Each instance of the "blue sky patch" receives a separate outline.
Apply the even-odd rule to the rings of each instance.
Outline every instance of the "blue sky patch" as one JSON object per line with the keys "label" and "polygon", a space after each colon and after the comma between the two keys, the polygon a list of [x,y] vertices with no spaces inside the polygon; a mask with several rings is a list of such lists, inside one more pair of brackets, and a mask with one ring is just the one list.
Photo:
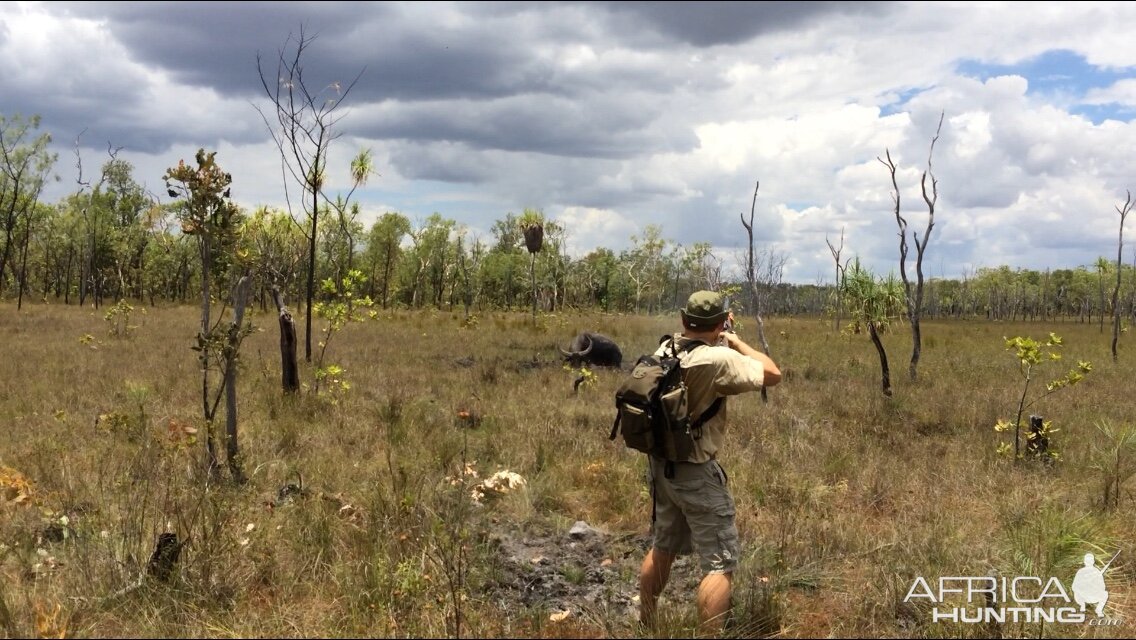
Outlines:
{"label": "blue sky patch", "polygon": [[1097,67],[1087,62],[1084,56],[1069,50],[1051,50],[1013,65],[988,64],[972,59],[963,59],[957,66],[957,73],[983,81],[994,77],[1006,75],[1019,75],[1028,81],[1028,95],[1041,96],[1058,104],[1065,104],[1068,112],[1086,117],[1096,125],[1107,119],[1130,121],[1136,113],[1130,105],[1113,104],[1099,105],[1087,105],[1079,102],[1090,89],[1106,88],[1123,79],[1136,78],[1136,68],[1131,67],[1121,68]]}
{"label": "blue sky patch", "polygon": [[897,98],[890,102],[880,105],[880,116],[884,117],[904,112],[907,104],[909,100],[926,90],[929,87],[921,86],[895,91]]}

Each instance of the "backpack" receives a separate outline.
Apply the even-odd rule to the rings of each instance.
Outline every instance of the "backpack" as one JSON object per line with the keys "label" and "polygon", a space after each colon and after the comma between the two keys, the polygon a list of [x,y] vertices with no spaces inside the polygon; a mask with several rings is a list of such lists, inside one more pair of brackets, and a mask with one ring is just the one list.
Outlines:
{"label": "backpack", "polygon": [[613,440],[622,432],[624,442],[628,448],[650,454],[666,461],[666,477],[673,477],[673,463],[687,461],[694,450],[695,442],[702,437],[702,425],[716,414],[723,400],[719,398],[695,420],[691,419],[688,406],[687,389],[682,377],[679,356],[707,343],[693,340],[677,350],[673,337],[664,337],[661,342],[670,341],[662,356],[651,354],[641,356],[615,393],[616,415],[609,439]]}

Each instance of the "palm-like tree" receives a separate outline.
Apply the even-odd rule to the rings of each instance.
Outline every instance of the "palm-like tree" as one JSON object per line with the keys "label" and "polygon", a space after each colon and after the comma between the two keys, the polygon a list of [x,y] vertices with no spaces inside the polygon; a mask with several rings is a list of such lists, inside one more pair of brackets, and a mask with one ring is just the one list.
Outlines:
{"label": "palm-like tree", "polygon": [[841,294],[845,301],[846,308],[857,325],[866,325],[870,336],[880,358],[883,393],[889,397],[892,393],[890,382],[890,372],[885,349],[880,338],[880,332],[888,326],[892,318],[896,317],[905,304],[905,287],[892,273],[885,278],[878,278],[860,264],[858,257],[845,270],[840,285]]}
{"label": "palm-like tree", "polygon": [[535,276],[535,256],[543,248],[544,226],[544,217],[542,213],[526,208],[519,221],[519,225],[523,234],[526,247],[530,255],[530,276],[532,287],[532,311],[534,326],[536,322],[537,306],[537,292]]}

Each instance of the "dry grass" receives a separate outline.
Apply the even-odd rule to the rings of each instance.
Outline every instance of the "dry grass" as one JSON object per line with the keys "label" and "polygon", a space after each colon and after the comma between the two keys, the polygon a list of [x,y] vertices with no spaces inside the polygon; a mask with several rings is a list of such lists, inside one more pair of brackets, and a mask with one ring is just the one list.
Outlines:
{"label": "dry grass", "polygon": [[[197,320],[192,308],[151,309],[132,319],[138,327],[130,337],[111,337],[101,313],[69,307],[0,305],[0,332],[8,337],[0,384],[0,414],[7,430],[0,451],[0,634],[10,637],[331,637],[354,636],[600,637],[637,635],[625,610],[595,602],[561,622],[550,621],[548,609],[510,597],[509,577],[490,539],[498,532],[563,532],[579,519],[607,531],[619,582],[605,587],[632,592],[649,514],[640,456],[608,441],[617,374],[599,370],[597,385],[572,393],[573,374],[560,366],[557,348],[579,330],[598,330],[614,337],[631,360],[676,326],[675,318],[567,315],[487,314],[466,328],[460,313],[392,312],[345,328],[332,340],[327,359],[342,366],[353,388],[342,396],[281,397],[275,314],[253,315],[260,331],[245,341],[240,387],[240,441],[248,485],[207,484],[202,474],[200,378],[190,343]],[[885,336],[896,394],[888,400],[879,391],[879,363],[867,336],[837,336],[828,320],[770,318],[765,323],[774,355],[787,377],[763,405],[756,393],[730,402],[731,432],[723,461],[736,495],[745,554],[736,579],[734,633],[741,636],[830,637],[946,637],[987,635],[988,630],[931,621],[925,606],[902,602],[916,575],[1058,575],[1067,586],[1089,542],[1120,555],[1108,575],[1110,616],[1127,619],[1135,506],[1127,487],[1116,509],[1104,508],[1098,421],[1133,425],[1132,382],[1136,358],[1122,341],[1120,365],[1111,363],[1108,335],[1084,324],[925,323],[920,381],[907,381],[910,335],[902,325]],[[1032,409],[1053,422],[1062,458],[1057,465],[1015,464],[997,456],[993,423],[1011,415],[1023,385],[1002,336],[1045,337],[1052,330],[1065,338],[1066,360],[1042,373],[1055,378],[1075,359],[1091,360],[1096,368],[1084,383],[1045,399]],[[468,464],[483,477],[505,468],[526,478],[525,488],[480,508],[467,499],[474,478],[452,482]],[[175,531],[186,545],[170,581],[138,580],[162,531]],[[665,636],[692,636],[693,590],[679,582],[668,586]],[[1123,637],[1130,627],[1004,625],[1003,635]],[[280,489],[291,483],[305,490],[283,501]],[[757,343],[748,322],[742,336]]]}

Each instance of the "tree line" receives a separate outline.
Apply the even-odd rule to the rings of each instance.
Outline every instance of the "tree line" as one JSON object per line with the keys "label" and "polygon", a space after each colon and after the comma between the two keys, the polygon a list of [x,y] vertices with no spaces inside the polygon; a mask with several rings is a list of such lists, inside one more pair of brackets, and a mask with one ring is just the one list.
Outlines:
{"label": "tree line", "polygon": [[[496,310],[524,310],[535,301],[540,310],[593,309],[613,313],[653,313],[673,310],[694,290],[705,288],[741,290],[744,257],[718,254],[708,243],[683,243],[665,237],[659,225],[647,225],[621,252],[601,247],[574,259],[565,250],[569,229],[534,210],[503,214],[485,236],[437,212],[417,222],[398,212],[385,212],[368,226],[359,220],[358,204],[337,212],[332,204],[325,204],[313,235],[286,212],[268,207],[237,211],[230,221],[234,232],[213,252],[214,274],[225,274],[238,265],[252,278],[251,303],[267,309],[275,286],[290,301],[304,300],[307,272],[313,270],[316,300],[342,295],[347,274],[354,272],[362,283],[360,292],[382,308],[462,310],[467,314]],[[46,150],[51,136],[34,134],[39,119],[0,118],[0,298],[100,306],[126,299],[148,304],[195,302],[202,271],[196,243],[179,218],[184,202],[163,202],[135,180],[133,166],[111,149],[96,175],[87,177],[77,151],[75,160],[79,175],[74,191],[53,204],[38,199],[58,159]],[[1049,270],[1017,269],[1006,266],[981,268],[959,279],[928,278],[924,312],[927,318],[983,318],[993,320],[1066,320],[1103,323],[1117,305],[1126,319],[1136,314],[1136,265],[1117,265],[1103,256],[1091,265]],[[757,251],[756,285],[761,289],[766,315],[832,314],[837,297],[833,283],[791,284],[782,280],[786,258],[773,250]],[[544,228],[543,249],[533,255],[526,251],[523,220],[536,217]],[[1114,301],[1112,282],[1123,283]]]}

